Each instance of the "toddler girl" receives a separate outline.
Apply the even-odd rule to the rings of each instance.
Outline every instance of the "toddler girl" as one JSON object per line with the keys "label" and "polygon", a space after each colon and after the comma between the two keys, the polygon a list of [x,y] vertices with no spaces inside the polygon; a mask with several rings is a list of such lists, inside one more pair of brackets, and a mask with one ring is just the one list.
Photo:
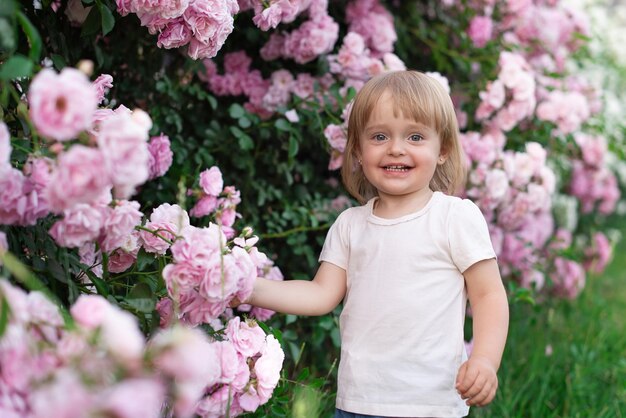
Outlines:
{"label": "toddler girl", "polygon": [[[469,405],[486,405],[494,398],[497,387],[497,372],[505,343],[508,325],[508,304],[484,217],[475,203],[448,195],[460,188],[464,179],[464,164],[454,109],[449,96],[437,80],[414,70],[381,74],[368,81],[355,98],[348,124],[348,138],[342,171],[345,187],[364,205],[343,211],[329,231],[320,256],[321,265],[312,281],[291,280],[282,282],[257,279],[251,298],[244,303],[295,315],[321,315],[330,312],[343,300],[343,308],[340,319],[341,344],[336,417],[384,416],[389,417],[458,417],[468,415]],[[464,317],[468,297],[473,313],[473,352],[468,360],[464,346]]]}

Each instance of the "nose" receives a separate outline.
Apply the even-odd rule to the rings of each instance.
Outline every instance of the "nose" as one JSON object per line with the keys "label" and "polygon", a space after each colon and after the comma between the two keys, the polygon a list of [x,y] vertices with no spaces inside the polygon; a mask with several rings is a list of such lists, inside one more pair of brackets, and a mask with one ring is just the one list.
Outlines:
{"label": "nose", "polygon": [[405,148],[405,141],[401,138],[394,138],[389,141],[388,154],[394,156],[403,155],[406,153]]}

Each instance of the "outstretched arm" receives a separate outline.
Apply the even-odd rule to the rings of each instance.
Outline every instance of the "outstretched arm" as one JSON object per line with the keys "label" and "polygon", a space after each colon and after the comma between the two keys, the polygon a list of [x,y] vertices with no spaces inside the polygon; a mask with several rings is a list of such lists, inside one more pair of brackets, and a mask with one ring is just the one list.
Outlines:
{"label": "outstretched arm", "polygon": [[346,291],[346,270],[327,262],[322,262],[315,276],[312,281],[300,280],[276,281],[260,278],[256,280],[253,292],[250,298],[242,303],[247,303],[255,306],[289,314],[313,316],[318,315],[323,315],[332,311],[342,300]]}
{"label": "outstretched arm", "polygon": [[464,272],[473,319],[473,335],[474,345],[469,360],[462,365],[457,376],[457,388],[463,399],[467,399],[467,405],[485,406],[493,400],[498,386],[497,374],[506,340],[509,320],[508,301],[495,258],[477,262]]}

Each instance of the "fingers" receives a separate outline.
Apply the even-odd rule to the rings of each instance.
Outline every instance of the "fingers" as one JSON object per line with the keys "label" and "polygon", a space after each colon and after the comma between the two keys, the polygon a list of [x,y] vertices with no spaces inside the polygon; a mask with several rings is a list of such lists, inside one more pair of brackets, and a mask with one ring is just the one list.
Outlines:
{"label": "fingers", "polygon": [[[484,406],[490,403],[494,398],[496,393],[497,387],[497,382],[494,383],[487,381],[484,386],[474,393],[469,395],[469,397],[466,401],[466,404],[470,406]],[[472,393],[471,388],[468,392]]]}
{"label": "fingers", "polygon": [[460,367],[457,378],[456,388],[462,399],[466,400],[466,404],[470,406],[483,406],[489,404],[495,396],[498,384],[497,376],[489,371],[479,367],[475,367],[467,362]]}

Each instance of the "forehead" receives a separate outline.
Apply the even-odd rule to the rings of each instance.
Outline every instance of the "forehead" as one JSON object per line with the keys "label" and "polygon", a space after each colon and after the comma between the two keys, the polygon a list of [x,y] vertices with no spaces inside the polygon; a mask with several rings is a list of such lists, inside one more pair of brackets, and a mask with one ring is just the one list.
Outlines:
{"label": "forehead", "polygon": [[433,127],[434,118],[427,110],[423,108],[417,100],[409,95],[401,94],[396,94],[388,89],[373,99],[366,111],[369,115],[366,115],[364,128],[394,120],[403,120],[403,122],[409,123],[426,127]]}

